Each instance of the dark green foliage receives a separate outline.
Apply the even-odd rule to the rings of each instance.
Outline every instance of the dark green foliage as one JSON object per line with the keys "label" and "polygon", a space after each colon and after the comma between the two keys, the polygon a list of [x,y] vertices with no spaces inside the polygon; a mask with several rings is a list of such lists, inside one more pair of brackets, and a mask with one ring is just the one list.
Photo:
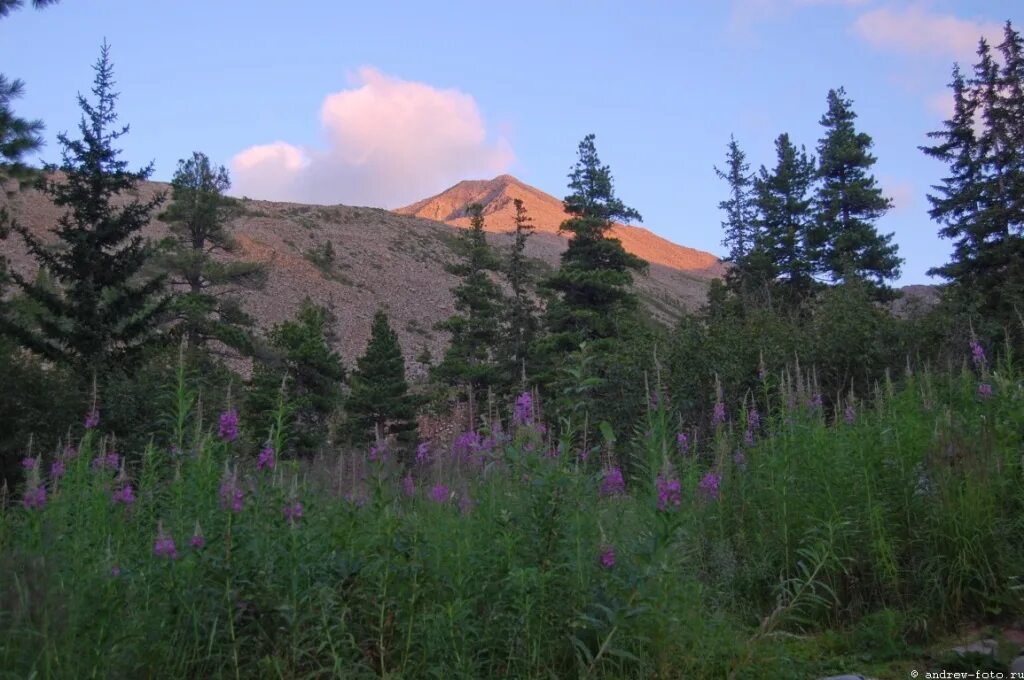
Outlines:
{"label": "dark green foliage", "polygon": [[1009,323],[1016,326],[1024,289],[1024,204],[1018,199],[1024,192],[1024,46],[1020,35],[1008,21],[1004,31],[1004,40],[997,48],[1002,62],[1000,66],[987,42],[981,39],[973,75],[968,79],[955,67],[951,84],[955,111],[942,130],[928,133],[937,143],[921,150],[948,165],[948,174],[929,196],[932,218],[941,223],[940,235],[955,242],[952,261],[930,271],[950,281],[952,294],[972,317],[978,315],[996,327]]}
{"label": "dark green foliage", "polygon": [[818,184],[816,198],[816,218],[807,240],[814,257],[816,273],[825,274],[834,282],[855,278],[870,282],[880,295],[886,295],[885,281],[898,277],[901,260],[897,255],[897,246],[892,243],[892,234],[880,235],[873,224],[890,209],[893,204],[883,194],[870,170],[877,159],[869,152],[873,142],[868,134],[857,131],[854,125],[856,115],[842,88],[828,93],[828,109],[819,122],[826,130],[818,145]]}
{"label": "dark green foliage", "polygon": [[814,288],[814,269],[807,241],[813,221],[811,190],[815,175],[814,159],[808,156],[802,146],[798,151],[784,132],[777,138],[775,143],[777,159],[775,168],[770,172],[762,165],[754,183],[757,235],[746,265],[754,281],[766,281],[770,287],[768,298],[772,298],[771,289],[777,290],[782,302],[795,305],[808,296]]}
{"label": "dark green foliage", "polygon": [[327,443],[330,423],[342,404],[342,384],[345,378],[345,371],[340,356],[331,349],[333,317],[325,307],[316,305],[307,297],[303,302],[294,319],[275,325],[268,335],[270,356],[256,364],[247,400],[246,410],[249,429],[260,443],[271,436],[267,430],[282,393],[288,408],[287,429],[290,448],[302,455],[315,454]]}
{"label": "dark green foliage", "polygon": [[353,434],[361,441],[380,440],[392,433],[404,437],[408,436],[415,427],[414,416],[414,403],[409,393],[405,375],[405,363],[396,334],[390,326],[386,312],[379,308],[374,317],[366,352],[359,358],[350,378],[351,391],[345,403]]}
{"label": "dark green foliage", "polygon": [[451,333],[451,342],[443,358],[434,370],[434,375],[447,384],[462,386],[472,391],[478,391],[496,384],[500,378],[498,348],[501,340],[504,297],[499,287],[489,273],[500,269],[500,263],[492,248],[487,244],[481,204],[473,204],[466,209],[471,219],[471,228],[459,234],[458,247],[462,260],[447,268],[449,272],[461,278],[460,283],[452,290],[456,314],[435,327]]}
{"label": "dark green foliage", "polygon": [[562,203],[571,217],[560,225],[560,231],[571,234],[567,249],[562,253],[560,268],[542,283],[554,296],[547,307],[546,323],[550,336],[543,341],[544,351],[563,355],[576,349],[583,342],[616,336],[622,313],[636,308],[636,297],[628,288],[632,282],[631,271],[645,271],[648,263],[624,250],[620,240],[606,236],[615,219],[640,221],[640,214],[615,196],[610,168],[600,163],[594,142],[595,137],[591,133],[579,144],[577,161],[569,176],[571,192]]}
{"label": "dark green foliage", "polygon": [[[0,18],[4,18],[14,11],[21,8],[24,4],[24,0],[0,0]],[[41,9],[51,5],[56,4],[60,0],[32,0],[32,6],[36,9]]]}
{"label": "dark green foliage", "polygon": [[157,320],[169,301],[158,296],[164,280],[160,277],[139,280],[152,251],[139,232],[150,221],[150,215],[163,200],[162,194],[144,201],[134,197],[120,206],[117,197],[131,195],[151,173],[152,166],[131,173],[112,144],[129,130],[114,128],[117,118],[114,108],[116,97],[108,47],[105,43],[95,68],[94,105],[81,95],[78,102],[84,113],[79,127],[82,138],[75,140],[59,134],[64,156],[59,174],[50,176],[41,187],[57,206],[67,210],[55,231],[60,246],[54,250],[21,226],[14,225],[40,266],[49,270],[59,287],[55,293],[12,273],[13,280],[41,311],[28,326],[14,322],[8,317],[0,319],[1,328],[44,357],[96,370],[137,356],[140,349],[154,337]]}
{"label": "dark green foliage", "polygon": [[515,199],[515,237],[505,270],[505,275],[512,293],[505,313],[504,346],[502,350],[505,358],[505,379],[509,384],[524,388],[527,374],[526,362],[529,351],[535,340],[539,329],[536,306],[529,289],[531,282],[531,271],[525,253],[526,242],[535,229],[523,203],[520,199]]}
{"label": "dark green foliage", "polygon": [[241,310],[237,296],[240,291],[262,287],[266,277],[265,267],[248,262],[228,262],[213,256],[217,253],[229,253],[235,250],[235,244],[226,225],[233,212],[234,201],[223,194],[230,186],[229,172],[222,166],[215,168],[204,153],[194,152],[191,158],[180,160],[172,182],[172,200],[162,217],[170,226],[171,235],[160,244],[157,265],[169,275],[169,281],[185,290],[174,299],[172,309],[176,320],[175,331],[196,347],[215,339],[235,349],[249,350],[252,346],[248,331],[253,321]]}

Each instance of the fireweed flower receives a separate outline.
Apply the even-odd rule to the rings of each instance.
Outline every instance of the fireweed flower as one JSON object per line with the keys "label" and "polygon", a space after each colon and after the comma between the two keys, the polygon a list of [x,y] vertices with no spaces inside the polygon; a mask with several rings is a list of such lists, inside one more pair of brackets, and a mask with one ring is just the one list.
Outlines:
{"label": "fireweed flower", "polygon": [[524,392],[517,397],[515,404],[513,418],[514,425],[528,425],[533,422],[534,412],[532,398],[530,392]]}
{"label": "fireweed flower", "polygon": [[38,464],[38,458],[27,456],[22,459],[21,464],[23,470],[29,471],[37,468]]}
{"label": "fireweed flower", "polygon": [[985,367],[986,359],[985,352],[983,348],[977,340],[972,338],[970,341],[970,348],[972,356],[972,360],[976,367],[980,370]]}
{"label": "fireweed flower", "polygon": [[303,516],[303,506],[297,499],[291,503],[284,506],[283,513],[289,524],[293,524]]}
{"label": "fireweed flower", "polygon": [[377,442],[372,445],[369,454],[369,461],[374,462],[379,460],[383,462],[386,460],[388,452],[386,442]]}
{"label": "fireweed flower", "polygon": [[820,393],[816,393],[809,399],[808,406],[811,410],[815,410],[821,408],[822,404],[822,396]]}
{"label": "fireweed flower", "polygon": [[45,506],[47,498],[47,494],[45,486],[37,480],[34,485],[31,485],[25,490],[22,502],[25,509],[41,509]]}
{"label": "fireweed flower", "polygon": [[445,484],[439,484],[432,487],[430,494],[432,500],[438,503],[447,503],[450,498],[450,490]]}
{"label": "fireweed flower", "polygon": [[686,432],[681,432],[677,434],[677,446],[680,454],[685,455],[689,453],[690,445],[689,436]]}
{"label": "fireweed flower", "polygon": [[54,481],[61,478],[65,472],[65,467],[63,461],[59,460],[54,460],[51,465],[49,476]]}
{"label": "fireweed flower", "polygon": [[713,416],[713,425],[719,425],[724,423],[726,419],[726,414],[724,402],[719,401],[714,405]]}
{"label": "fireweed flower", "polygon": [[190,546],[195,549],[198,550],[205,546],[205,539],[199,522],[197,519],[193,535],[190,540]]}
{"label": "fireweed flower", "polygon": [[415,456],[415,463],[421,465],[427,465],[430,461],[430,449],[429,442],[423,441],[418,445]]}
{"label": "fireweed flower", "polygon": [[611,569],[615,566],[616,556],[614,546],[608,544],[601,552],[599,556],[599,563],[602,568],[607,569]]}
{"label": "fireweed flower", "polygon": [[856,418],[856,413],[854,408],[852,404],[847,404],[844,411],[844,419],[847,425],[852,425]]}
{"label": "fireweed flower", "polygon": [[747,414],[747,425],[749,430],[756,431],[760,426],[760,417],[759,413],[755,407],[751,407]]}
{"label": "fireweed flower", "polygon": [[678,507],[681,503],[681,484],[679,480],[674,478],[668,479],[660,475],[656,481],[656,486],[658,494],[658,500],[657,507],[659,512],[665,512],[669,510],[671,505]]}
{"label": "fireweed flower", "polygon": [[94,429],[99,426],[100,419],[99,410],[94,406],[85,416],[83,423],[86,430]]}
{"label": "fireweed flower", "polygon": [[275,451],[273,446],[268,442],[259,453],[256,468],[259,470],[273,470],[275,466]]}
{"label": "fireweed flower", "polygon": [[986,399],[993,397],[993,389],[990,383],[980,383],[978,386],[978,394],[981,398]]}
{"label": "fireweed flower", "polygon": [[620,466],[614,466],[605,471],[601,487],[601,494],[608,496],[617,495],[625,492],[625,482]]}
{"label": "fireweed flower", "polygon": [[119,470],[121,466],[121,457],[115,452],[112,451],[108,453],[100,455],[91,462],[91,467],[95,470]]}
{"label": "fireweed flower", "polygon": [[474,431],[467,431],[460,435],[452,444],[452,453],[456,460],[471,460],[472,456],[480,447],[480,435]]}
{"label": "fireweed flower", "polygon": [[130,483],[125,483],[113,492],[111,498],[112,504],[122,503],[126,506],[130,506],[134,503],[135,499],[133,487]]}
{"label": "fireweed flower", "polygon": [[229,509],[236,513],[241,512],[243,505],[244,494],[237,481],[237,475],[233,472],[226,471],[219,488],[219,496],[221,508],[225,510]]}
{"label": "fireweed flower", "polygon": [[698,490],[705,500],[712,500],[719,498],[721,478],[714,472],[709,471],[702,478],[698,485]]}
{"label": "fireweed flower", "polygon": [[235,441],[238,437],[238,415],[236,410],[232,408],[220,414],[219,420],[218,435],[222,440],[229,443]]}
{"label": "fireweed flower", "polygon": [[749,447],[754,445],[754,435],[752,430],[748,428],[744,434],[743,440],[745,445]]}
{"label": "fireweed flower", "polygon": [[171,560],[177,559],[177,551],[172,536],[164,531],[161,521],[159,522],[157,536],[154,543],[153,551],[155,556],[160,557],[166,557]]}
{"label": "fireweed flower", "polygon": [[402,480],[402,490],[405,496],[412,497],[415,493],[415,485],[414,480],[411,474],[407,474]]}

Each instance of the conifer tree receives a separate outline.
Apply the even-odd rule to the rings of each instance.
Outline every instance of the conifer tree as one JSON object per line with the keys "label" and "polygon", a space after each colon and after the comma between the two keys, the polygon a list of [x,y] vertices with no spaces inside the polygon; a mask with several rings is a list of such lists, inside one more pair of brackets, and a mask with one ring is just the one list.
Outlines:
{"label": "conifer tree", "polygon": [[0,327],[40,355],[92,368],[130,357],[155,336],[156,322],[169,300],[158,296],[163,284],[163,277],[143,278],[142,271],[152,251],[140,232],[164,198],[160,193],[145,201],[133,196],[139,185],[151,175],[152,165],[132,173],[112,144],[129,130],[127,126],[116,128],[114,80],[108,45],[104,43],[95,65],[94,104],[79,94],[78,101],[83,113],[79,127],[81,139],[57,136],[63,149],[60,173],[52,175],[40,185],[56,206],[66,209],[55,230],[59,245],[55,250],[21,226],[14,226],[41,267],[48,269],[59,289],[55,293],[12,272],[10,276],[28,298],[42,309],[29,326],[5,317],[0,320]]}
{"label": "conifer tree", "polygon": [[640,214],[615,197],[610,167],[602,164],[597,154],[594,134],[589,134],[579,144],[577,161],[569,176],[570,193],[563,201],[564,210],[571,216],[560,225],[560,231],[571,234],[566,250],[562,252],[560,268],[543,282],[556,296],[548,306],[546,322],[551,334],[545,342],[549,350],[560,354],[577,349],[581,343],[615,336],[620,312],[636,308],[636,298],[629,289],[632,279],[631,271],[646,271],[646,261],[626,251],[619,240],[606,235],[615,220],[642,221]]}
{"label": "conifer tree", "polygon": [[252,320],[240,308],[236,296],[239,291],[256,289],[263,285],[266,277],[266,269],[256,263],[227,261],[213,257],[217,253],[228,253],[235,250],[235,244],[226,225],[232,214],[234,201],[223,194],[230,186],[229,174],[224,166],[214,167],[204,153],[194,152],[191,158],[180,160],[172,182],[172,200],[162,217],[170,226],[170,236],[160,244],[158,263],[169,275],[171,282],[186,289],[174,299],[173,310],[178,323],[176,330],[187,337],[192,346],[201,346],[213,338],[238,349],[250,349],[251,343],[247,329],[253,325]]}
{"label": "conifer tree", "polygon": [[537,334],[538,326],[535,304],[528,289],[531,278],[529,264],[525,254],[527,240],[534,230],[533,224],[521,199],[514,199],[515,219],[514,241],[510,252],[506,270],[506,276],[512,295],[509,301],[506,317],[506,346],[504,352],[506,359],[509,382],[522,388],[527,371],[526,362],[528,352]]}
{"label": "conifer tree", "polygon": [[755,231],[753,195],[754,176],[751,172],[744,153],[735,138],[731,136],[726,156],[726,170],[714,168],[716,175],[729,184],[729,197],[719,203],[719,207],[725,214],[725,218],[722,222],[724,237],[722,243],[729,251],[726,261],[740,264],[753,249],[756,235]]}
{"label": "conifer tree", "polygon": [[946,278],[952,285],[952,293],[970,312],[979,313],[1000,324],[1014,319],[1024,298],[1024,203],[1019,199],[1024,193],[1024,51],[1020,34],[1007,22],[1003,41],[998,47],[1003,64],[998,64],[986,39],[979,40],[978,61],[969,80],[955,65],[951,85],[955,107],[943,130],[928,133],[938,143],[921,149],[928,155],[949,165],[949,173],[928,197],[931,204],[930,216],[941,224],[940,235],[955,242],[952,261],[929,272]]}
{"label": "conifer tree", "polygon": [[813,267],[807,247],[807,233],[812,223],[812,200],[809,194],[814,178],[815,168],[813,158],[809,157],[803,147],[798,150],[791,142],[788,134],[782,133],[776,140],[777,163],[774,169],[770,172],[762,165],[754,182],[756,220],[760,240],[755,243],[752,257],[756,257],[759,278],[769,282],[776,281],[785,303],[794,304],[805,298],[813,289]]}
{"label": "conifer tree", "polygon": [[289,407],[289,417],[286,430],[295,448],[302,453],[314,453],[325,443],[330,419],[342,404],[342,384],[345,378],[345,370],[340,356],[331,349],[333,316],[327,308],[314,304],[307,296],[294,318],[275,325],[268,335],[270,356],[255,365],[246,410],[251,421],[251,431],[260,432],[270,423],[282,388]]}
{"label": "conifer tree", "polygon": [[393,433],[403,437],[414,430],[416,425],[413,399],[409,393],[405,373],[405,364],[397,336],[391,327],[386,312],[379,308],[374,317],[371,329],[371,336],[364,355],[357,359],[356,367],[350,378],[351,391],[346,401],[346,409],[354,432],[361,437],[372,437],[378,441]]}
{"label": "conifer tree", "polygon": [[471,204],[467,209],[472,226],[459,235],[462,260],[447,267],[449,272],[461,278],[460,283],[452,290],[456,314],[435,327],[451,332],[451,340],[445,355],[434,371],[436,377],[451,385],[461,385],[474,392],[495,384],[499,380],[498,347],[501,337],[501,320],[504,299],[500,287],[491,279],[490,272],[500,269],[499,260],[487,242],[481,204]]}
{"label": "conifer tree", "polygon": [[815,200],[816,220],[808,238],[815,262],[815,273],[827,275],[834,283],[851,277],[870,282],[879,294],[886,292],[885,281],[897,277],[902,260],[897,256],[898,246],[892,243],[892,234],[883,235],[878,233],[874,223],[892,207],[891,200],[885,197],[870,170],[877,160],[870,152],[873,143],[870,136],[855,129],[856,116],[844,88],[828,92],[828,109],[819,122],[826,130],[818,145],[818,187]]}

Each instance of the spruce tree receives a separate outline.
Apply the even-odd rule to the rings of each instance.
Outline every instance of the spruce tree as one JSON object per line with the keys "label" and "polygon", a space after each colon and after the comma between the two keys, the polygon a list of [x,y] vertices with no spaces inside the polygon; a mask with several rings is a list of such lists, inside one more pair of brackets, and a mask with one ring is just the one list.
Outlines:
{"label": "spruce tree", "polygon": [[0,327],[32,350],[48,358],[94,369],[133,356],[155,335],[157,321],[169,299],[158,296],[163,285],[163,277],[143,278],[143,268],[152,252],[140,232],[164,198],[161,194],[144,201],[134,196],[140,183],[151,175],[152,165],[132,173],[112,144],[129,130],[127,126],[116,128],[114,80],[108,45],[104,43],[95,67],[94,104],[81,95],[77,98],[83,114],[79,127],[81,140],[58,135],[62,150],[62,165],[40,185],[57,207],[67,209],[54,232],[59,242],[56,250],[17,224],[15,228],[40,266],[48,270],[59,287],[55,293],[12,272],[11,277],[27,297],[42,310],[28,326],[7,317],[0,319]]}
{"label": "spruce tree", "polygon": [[501,319],[504,300],[500,287],[491,279],[490,272],[500,269],[500,261],[487,242],[481,204],[471,204],[467,209],[472,227],[460,234],[461,261],[447,267],[447,271],[461,278],[460,282],[452,291],[456,314],[435,327],[451,333],[451,341],[443,358],[434,371],[436,377],[451,385],[461,385],[474,392],[497,383],[499,379],[498,348],[501,337]]}
{"label": "spruce tree", "polygon": [[393,433],[403,437],[415,429],[415,412],[413,399],[409,393],[405,373],[405,364],[397,336],[391,327],[386,312],[379,308],[374,317],[371,329],[371,336],[364,355],[357,359],[356,367],[350,378],[350,393],[346,401],[346,408],[353,432],[360,438],[370,437],[378,441]]}
{"label": "spruce tree", "polygon": [[855,128],[856,113],[852,110],[852,101],[845,96],[845,89],[829,90],[827,98],[828,109],[819,122],[826,130],[818,145],[818,186],[815,203],[816,221],[809,235],[809,245],[814,254],[815,273],[827,275],[834,283],[851,277],[871,283],[878,294],[887,292],[885,281],[897,277],[902,260],[897,256],[898,246],[892,243],[893,234],[881,235],[874,225],[892,206],[891,200],[885,197],[870,170],[877,160],[870,152],[873,143],[871,137]]}
{"label": "spruce tree", "polygon": [[158,263],[169,275],[170,282],[186,290],[177,296],[172,307],[177,323],[175,330],[188,338],[190,345],[201,346],[213,339],[237,349],[250,350],[252,343],[247,329],[253,325],[252,321],[241,309],[236,296],[240,291],[258,289],[266,280],[266,269],[256,263],[227,261],[214,255],[233,252],[236,246],[226,225],[234,210],[234,201],[223,194],[231,186],[227,168],[213,166],[205,154],[195,151],[190,159],[181,159],[172,181],[172,200],[162,217],[169,225],[170,236],[160,243]]}
{"label": "spruce tree", "polygon": [[571,234],[566,250],[562,254],[559,270],[546,279],[543,285],[556,295],[548,306],[546,322],[551,335],[545,342],[549,351],[560,354],[577,349],[582,342],[615,337],[621,312],[636,308],[636,298],[629,288],[632,281],[631,271],[646,271],[646,261],[626,251],[619,240],[606,235],[615,220],[642,221],[640,214],[615,196],[610,168],[602,164],[597,154],[594,134],[589,134],[579,144],[577,161],[569,175],[571,193],[563,200],[563,207],[570,217],[560,225],[560,231]]}
{"label": "spruce tree", "polygon": [[525,249],[528,238],[535,230],[522,199],[514,199],[515,219],[514,241],[510,252],[505,274],[512,293],[507,309],[505,328],[505,350],[507,379],[510,385],[517,385],[520,389],[525,387],[525,377],[527,373],[526,358],[538,331],[538,321],[536,315],[536,306],[529,290],[531,275],[529,263],[525,255]]}
{"label": "spruce tree", "polygon": [[762,252],[760,235],[756,218],[754,187],[755,176],[751,171],[745,155],[732,135],[727,148],[725,171],[714,167],[715,174],[729,185],[729,197],[718,204],[725,216],[721,224],[724,234],[722,243],[729,251],[724,261],[733,264],[726,277],[731,289],[747,297],[751,291],[764,283],[760,265]]}
{"label": "spruce tree", "polygon": [[949,165],[949,173],[929,196],[932,218],[941,223],[940,236],[955,241],[952,261],[929,272],[946,278],[952,285],[952,294],[971,312],[978,313],[998,324],[1014,321],[1024,298],[1024,204],[1019,198],[1024,194],[1024,53],[1021,37],[1007,22],[1003,41],[998,47],[1003,65],[999,64],[986,40],[979,41],[978,62],[969,81],[955,66],[951,86],[954,98],[954,111],[942,130],[928,134],[938,142],[921,150]]}
{"label": "spruce tree", "polygon": [[289,416],[286,430],[293,446],[301,453],[314,453],[326,443],[330,419],[342,404],[342,384],[345,378],[345,370],[340,356],[331,349],[333,316],[327,308],[314,304],[307,296],[294,318],[275,325],[268,335],[269,355],[255,365],[246,409],[253,432],[264,432],[271,422],[282,388],[289,407]]}
{"label": "spruce tree", "polygon": [[776,140],[777,163],[774,169],[770,172],[762,165],[754,182],[754,203],[756,211],[756,223],[759,236],[750,255],[756,263],[758,278],[769,282],[776,281],[773,287],[780,291],[784,304],[798,304],[813,291],[813,265],[807,248],[807,235],[812,223],[812,200],[809,194],[814,178],[815,170],[814,159],[808,156],[804,148],[797,149],[784,132]]}

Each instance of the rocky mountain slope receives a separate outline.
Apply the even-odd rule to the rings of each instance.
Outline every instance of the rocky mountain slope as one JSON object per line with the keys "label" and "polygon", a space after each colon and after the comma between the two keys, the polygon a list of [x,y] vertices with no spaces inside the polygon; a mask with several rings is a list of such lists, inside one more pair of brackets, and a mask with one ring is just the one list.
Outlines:
{"label": "rocky mountain slope", "polygon": [[[489,194],[487,221],[490,241],[500,248],[508,247],[512,197],[522,197],[538,229],[526,248],[540,272],[556,267],[567,240],[556,232],[561,206],[556,199],[505,175],[489,182],[462,182],[443,194],[397,212],[365,207],[307,205],[242,199],[240,213],[230,224],[238,245],[231,258],[267,263],[270,273],[266,289],[246,296],[242,305],[265,328],[292,316],[306,295],[334,309],[337,346],[349,366],[365,348],[374,311],[381,305],[387,306],[414,375],[423,368],[412,359],[425,347],[436,357],[442,353],[448,338],[431,327],[454,312],[450,290],[458,281],[443,268],[456,257],[451,247],[459,229],[469,222],[463,216],[465,205]],[[650,276],[637,277],[636,290],[657,317],[668,323],[684,309],[702,304],[710,279],[722,271],[713,255],[677,246],[643,229],[616,227],[615,233],[631,251],[652,260]],[[18,220],[36,233],[46,236],[61,214],[42,194],[29,189],[4,200]],[[0,242],[0,252],[21,272],[32,275],[35,265],[16,234]],[[157,219],[147,229],[147,237],[160,238],[167,234],[166,225]],[[146,183],[139,191],[145,197],[170,188],[164,183]],[[316,256],[330,242],[336,255],[330,264]]]}

